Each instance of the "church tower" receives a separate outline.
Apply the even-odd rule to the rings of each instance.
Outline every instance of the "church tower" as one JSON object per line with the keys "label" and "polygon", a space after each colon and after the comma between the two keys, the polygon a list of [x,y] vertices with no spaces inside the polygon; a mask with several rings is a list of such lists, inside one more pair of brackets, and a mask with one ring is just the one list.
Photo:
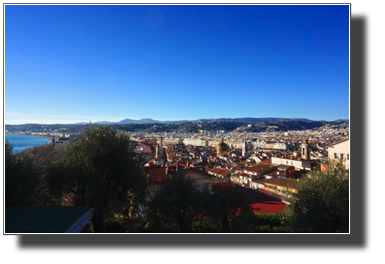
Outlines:
{"label": "church tower", "polygon": [[308,143],[307,139],[304,139],[301,145],[301,158],[305,160],[308,160],[310,158],[309,154]]}
{"label": "church tower", "polygon": [[160,151],[159,144],[156,145],[155,158],[158,159],[159,159],[159,155]]}
{"label": "church tower", "polygon": [[247,157],[248,157],[248,144],[245,140],[242,146],[242,156]]}
{"label": "church tower", "polygon": [[160,140],[160,158],[163,158],[164,149],[163,142],[163,137],[161,137]]}
{"label": "church tower", "polygon": [[226,144],[224,142],[223,137],[221,141],[218,145],[217,148],[217,155],[219,158],[219,155],[225,151],[226,151]]}

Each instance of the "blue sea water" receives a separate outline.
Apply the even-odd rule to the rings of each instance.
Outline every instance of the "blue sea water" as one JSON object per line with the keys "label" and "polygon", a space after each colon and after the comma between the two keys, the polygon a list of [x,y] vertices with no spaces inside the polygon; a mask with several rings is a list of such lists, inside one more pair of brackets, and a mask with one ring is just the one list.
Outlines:
{"label": "blue sea water", "polygon": [[20,152],[24,150],[32,147],[44,145],[50,142],[50,140],[42,138],[31,137],[29,136],[9,135],[5,135],[5,140],[8,140],[9,142],[13,147],[14,154],[15,153]]}

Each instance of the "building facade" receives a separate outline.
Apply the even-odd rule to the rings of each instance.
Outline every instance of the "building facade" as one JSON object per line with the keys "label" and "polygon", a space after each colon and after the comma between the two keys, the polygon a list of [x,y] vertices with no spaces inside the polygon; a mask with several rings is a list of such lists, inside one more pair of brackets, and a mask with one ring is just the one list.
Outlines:
{"label": "building facade", "polygon": [[350,161],[350,146],[349,139],[348,139],[341,141],[328,146],[328,156],[329,160],[342,160],[345,164],[346,169],[349,169]]}

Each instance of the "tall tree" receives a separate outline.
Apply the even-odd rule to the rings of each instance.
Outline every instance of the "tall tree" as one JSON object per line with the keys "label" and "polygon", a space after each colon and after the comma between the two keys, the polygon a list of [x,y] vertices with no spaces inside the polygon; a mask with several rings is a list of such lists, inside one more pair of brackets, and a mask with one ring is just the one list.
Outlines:
{"label": "tall tree", "polygon": [[196,186],[196,181],[182,173],[172,176],[172,179],[165,183],[159,191],[154,195],[153,200],[150,204],[150,211],[156,216],[151,219],[157,219],[162,222],[166,226],[174,226],[175,224],[180,227],[178,231],[184,233],[191,232],[191,224],[202,211],[203,207],[202,202],[202,195]]}
{"label": "tall tree", "polygon": [[213,191],[213,194],[208,201],[206,205],[208,209],[209,215],[215,220],[221,222],[221,228],[220,232],[226,233],[230,233],[230,228],[229,221],[237,218],[239,214],[246,214],[251,212],[250,208],[248,204],[247,198],[244,194],[239,186],[222,186]]}
{"label": "tall tree", "polygon": [[76,142],[67,147],[63,158],[52,166],[48,174],[47,183],[52,194],[58,197],[70,194],[73,194],[75,206],[92,206],[94,217],[92,221],[96,232],[103,232],[105,229],[104,221],[107,216],[112,216],[117,214],[122,215],[127,218],[136,214],[139,207],[139,203],[144,200],[147,183],[146,178],[140,167],[136,165],[133,153],[129,150],[129,144],[130,140],[128,136],[107,125],[95,125],[89,124],[86,129],[82,131],[80,139]]}
{"label": "tall tree", "polygon": [[33,161],[36,164],[42,169],[42,175],[46,174],[52,164],[53,163],[58,160],[61,159],[67,144],[51,144],[53,143],[45,145],[39,146],[24,150],[23,153],[27,154]]}
{"label": "tall tree", "polygon": [[5,206],[27,206],[39,204],[39,191],[41,170],[33,161],[29,156],[24,153],[13,154],[13,147],[7,140],[5,143]]}
{"label": "tall tree", "polygon": [[334,162],[329,160],[328,165],[328,170],[324,173],[319,171],[310,173],[308,178],[302,178],[299,182],[298,194],[294,195],[291,204],[286,211],[285,217],[283,218],[284,224],[289,226],[295,232],[329,233],[340,232],[349,232],[349,172],[342,161]]}

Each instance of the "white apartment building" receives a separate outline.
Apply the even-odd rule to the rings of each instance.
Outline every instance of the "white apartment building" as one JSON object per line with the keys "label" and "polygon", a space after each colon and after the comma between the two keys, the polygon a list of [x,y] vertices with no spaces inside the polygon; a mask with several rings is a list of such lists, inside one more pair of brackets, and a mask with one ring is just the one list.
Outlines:
{"label": "white apartment building", "polygon": [[281,149],[286,150],[286,143],[282,142],[276,142],[274,145],[274,149]]}
{"label": "white apartment building", "polygon": [[349,139],[347,139],[342,141],[334,143],[333,144],[328,146],[328,158],[331,160],[335,160],[340,159],[344,160],[346,169],[349,169],[350,161],[350,146]]}
{"label": "white apartment building", "polygon": [[275,165],[284,165],[293,166],[298,169],[307,170],[311,170],[311,160],[306,160],[299,157],[283,156],[277,156],[270,159],[272,159],[271,163]]}

